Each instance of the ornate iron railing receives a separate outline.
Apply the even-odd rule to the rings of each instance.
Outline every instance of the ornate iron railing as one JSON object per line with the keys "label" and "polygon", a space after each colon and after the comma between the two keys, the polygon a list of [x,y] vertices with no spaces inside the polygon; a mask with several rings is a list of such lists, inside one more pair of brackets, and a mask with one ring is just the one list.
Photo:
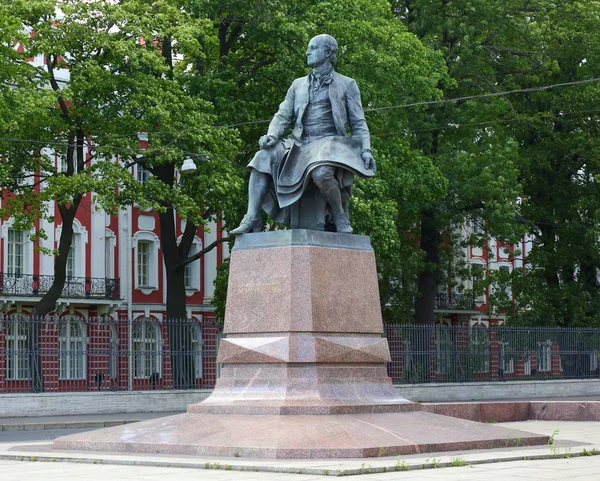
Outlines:
{"label": "ornate iron railing", "polygon": [[[120,280],[107,278],[75,277],[67,277],[65,284],[62,291],[61,297],[66,298],[84,298],[111,299],[115,300],[120,299]],[[0,295],[41,296],[48,292],[54,281],[54,276],[44,275],[18,274],[0,272]]]}
{"label": "ornate iron railing", "polygon": [[435,308],[440,309],[472,309],[474,305],[474,299],[472,295],[467,295],[460,293],[437,293],[436,296],[436,303]]}

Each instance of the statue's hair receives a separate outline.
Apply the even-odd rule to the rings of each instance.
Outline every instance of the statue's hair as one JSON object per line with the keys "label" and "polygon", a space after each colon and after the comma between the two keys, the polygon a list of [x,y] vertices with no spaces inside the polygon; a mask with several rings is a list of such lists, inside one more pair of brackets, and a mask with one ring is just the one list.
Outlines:
{"label": "statue's hair", "polygon": [[335,66],[337,62],[337,55],[338,45],[336,39],[331,36],[327,34],[321,34],[314,37],[313,39],[318,39],[322,41],[327,49],[330,51],[331,55],[330,59],[331,63]]}

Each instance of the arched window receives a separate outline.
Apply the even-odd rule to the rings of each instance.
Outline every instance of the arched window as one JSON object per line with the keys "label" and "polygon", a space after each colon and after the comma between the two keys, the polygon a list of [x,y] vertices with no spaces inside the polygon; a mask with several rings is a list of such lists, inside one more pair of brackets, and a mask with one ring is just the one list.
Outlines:
{"label": "arched window", "polygon": [[151,379],[155,380],[161,376],[161,367],[160,336],[158,326],[154,320],[148,318],[144,318],[136,321],[134,332],[133,348],[135,357],[134,376],[137,379]]}
{"label": "arched window", "polygon": [[7,367],[6,376],[8,380],[25,380],[29,379],[29,359],[27,341],[27,327],[24,316],[18,315],[13,315],[8,319],[7,324],[6,345],[7,349],[6,354],[6,365]]}
{"label": "arched window", "polygon": [[195,379],[202,379],[202,346],[203,342],[202,337],[202,332],[199,325],[195,325],[191,327],[192,331],[192,347],[194,366]]}
{"label": "arched window", "polygon": [[86,346],[83,322],[79,318],[73,317],[69,317],[61,320],[59,326],[59,380],[80,380],[85,379]]}

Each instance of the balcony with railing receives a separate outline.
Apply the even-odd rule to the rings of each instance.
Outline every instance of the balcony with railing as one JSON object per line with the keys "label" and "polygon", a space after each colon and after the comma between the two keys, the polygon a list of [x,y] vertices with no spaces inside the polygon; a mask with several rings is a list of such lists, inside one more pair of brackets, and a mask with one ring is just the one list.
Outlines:
{"label": "balcony with railing", "polygon": [[[120,299],[120,280],[108,278],[76,277],[67,277],[65,284],[62,291],[61,298],[78,299],[88,299],[111,300],[115,301]],[[36,297],[40,297],[47,293],[54,281],[54,276],[46,275],[16,274],[0,272],[0,296]]]}
{"label": "balcony with railing", "polygon": [[444,309],[467,310],[473,310],[475,307],[474,296],[470,294],[467,295],[462,293],[454,292],[442,292],[436,294],[435,305],[435,309]]}

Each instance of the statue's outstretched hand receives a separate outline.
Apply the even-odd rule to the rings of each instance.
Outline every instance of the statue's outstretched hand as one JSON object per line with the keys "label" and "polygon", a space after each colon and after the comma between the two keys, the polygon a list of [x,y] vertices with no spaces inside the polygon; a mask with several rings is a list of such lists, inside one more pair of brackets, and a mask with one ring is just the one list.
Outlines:
{"label": "statue's outstretched hand", "polygon": [[271,135],[263,135],[259,140],[258,144],[260,149],[263,149],[273,147],[279,140],[275,137]]}
{"label": "statue's outstretched hand", "polygon": [[371,152],[367,150],[366,150],[362,152],[362,157],[366,169],[373,170],[374,174],[376,171],[376,163],[374,158]]}

